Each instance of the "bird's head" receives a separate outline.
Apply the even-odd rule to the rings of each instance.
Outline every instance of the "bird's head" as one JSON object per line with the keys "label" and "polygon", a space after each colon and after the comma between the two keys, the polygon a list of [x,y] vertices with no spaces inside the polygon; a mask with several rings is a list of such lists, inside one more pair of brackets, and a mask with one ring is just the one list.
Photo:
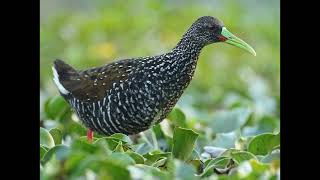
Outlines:
{"label": "bird's head", "polygon": [[203,16],[195,21],[189,29],[185,35],[186,36],[201,44],[207,45],[218,42],[224,42],[240,48],[247,51],[255,56],[256,56],[256,53],[252,47],[245,42],[228,31],[221,21],[216,18],[209,16]]}

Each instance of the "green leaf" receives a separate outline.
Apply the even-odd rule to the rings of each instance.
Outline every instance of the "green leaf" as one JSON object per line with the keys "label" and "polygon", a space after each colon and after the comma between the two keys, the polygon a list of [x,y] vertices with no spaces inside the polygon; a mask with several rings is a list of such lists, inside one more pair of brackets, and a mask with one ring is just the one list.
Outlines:
{"label": "green leaf", "polygon": [[165,135],[162,130],[160,124],[157,124],[153,126],[152,129],[155,134],[158,140],[159,139],[164,139],[165,137]]}
{"label": "green leaf", "polygon": [[225,111],[217,112],[214,116],[213,120],[211,122],[210,120],[210,125],[214,133],[228,133],[235,130],[239,129],[245,124],[249,117],[251,112],[249,109],[245,108],[236,108],[229,111]]}
{"label": "green leaf", "polygon": [[59,95],[48,99],[45,104],[45,112],[48,118],[53,119],[58,119],[63,116],[63,115],[69,111],[70,111],[70,109],[67,103],[62,96]]}
{"label": "green leaf", "polygon": [[274,151],[276,152],[272,152],[272,153],[267,155],[260,160],[262,163],[271,163],[273,161],[278,161],[276,160],[280,161],[280,151]]}
{"label": "green leaf", "polygon": [[257,124],[254,126],[247,126],[243,128],[242,136],[248,137],[249,136],[255,136],[259,134],[266,133],[271,133],[275,131],[275,130],[279,128],[280,124],[279,118],[278,120],[277,118],[270,116],[263,116],[257,120]]}
{"label": "green leaf", "polygon": [[[86,136],[81,136],[81,138],[80,136],[78,140],[86,143],[91,143],[88,139],[88,137]],[[93,142],[94,142],[99,139],[95,137],[93,137]]]}
{"label": "green leaf", "polygon": [[228,149],[218,147],[210,146],[205,146],[204,149],[205,152],[209,154],[210,154],[210,156],[214,158],[219,156]]}
{"label": "green leaf", "polygon": [[85,135],[87,132],[86,128],[84,128],[81,124],[76,122],[72,122],[71,124],[70,122],[69,131],[70,133],[78,135]]}
{"label": "green leaf", "polygon": [[232,179],[247,179],[251,180],[258,179],[276,179],[276,170],[272,169],[270,165],[261,163],[254,159],[250,159],[252,160],[242,162],[237,168],[232,169],[232,172],[229,173],[229,178]]}
{"label": "green leaf", "polygon": [[192,165],[188,164],[187,164],[183,161],[177,160],[179,159],[174,159],[174,179],[189,180],[195,180],[200,178],[197,176],[195,176],[196,172],[195,168]]}
{"label": "green leaf", "polygon": [[265,155],[273,150],[273,148],[280,145],[280,133],[277,134],[265,133],[263,134],[258,135],[251,139],[248,145],[248,151],[254,154],[259,155]]}
{"label": "green leaf", "polygon": [[64,145],[57,145],[52,148],[44,155],[43,160],[44,163],[50,160],[52,156],[55,156],[57,160],[62,160],[66,158],[70,151],[70,148]]}
{"label": "green leaf", "polygon": [[165,165],[166,161],[167,163],[167,158],[165,157],[163,158],[161,158],[151,165],[151,166],[155,167],[159,167]]}
{"label": "green leaf", "polygon": [[105,159],[107,160],[114,163],[115,164],[120,165],[118,166],[126,167],[126,166],[135,164],[135,160],[131,158],[128,154],[117,152],[115,152],[113,153]]}
{"label": "green leaf", "polygon": [[153,148],[150,144],[146,143],[140,143],[142,144],[138,144],[134,146],[133,145],[133,149],[136,150],[134,151],[140,154],[145,154],[153,150]]}
{"label": "green leaf", "polygon": [[40,128],[40,144],[41,144],[46,147],[49,148],[55,147],[53,146],[55,145],[53,137],[51,135],[48,130],[41,127]]}
{"label": "green leaf", "polygon": [[203,171],[205,167],[203,162],[202,161],[198,159],[193,159],[195,160],[192,160],[188,163],[192,165],[193,165],[196,170],[197,170],[197,174],[201,174]]}
{"label": "green leaf", "polygon": [[171,152],[162,152],[158,150],[157,150],[150,152],[142,156],[146,159],[145,164],[147,165],[151,165],[157,161],[164,158],[168,158],[171,154]]}
{"label": "green leaf", "polygon": [[178,127],[177,126],[174,130],[173,139],[173,145],[172,152],[174,157],[182,160],[185,161],[188,159],[191,154],[194,147],[196,141],[199,135],[192,130]]}
{"label": "green leaf", "polygon": [[122,141],[119,141],[118,144],[113,151],[116,152],[124,152],[123,146],[122,145]]}
{"label": "green leaf", "polygon": [[167,118],[167,119],[171,120],[174,125],[177,126],[183,127],[185,128],[187,127],[185,114],[183,112],[180,108],[175,107],[169,114]]}
{"label": "green leaf", "polygon": [[101,166],[99,163],[100,169],[100,170],[98,174],[99,179],[122,180],[131,179],[130,177],[130,173],[127,169],[123,167],[118,164],[116,164],[111,161],[106,161],[102,163],[101,162]]}
{"label": "green leaf", "polygon": [[239,164],[244,161],[252,159],[256,159],[257,161],[257,158],[253,154],[249,152],[236,149],[228,149],[228,150],[221,154],[221,156],[228,157],[232,158],[237,164]]}
{"label": "green leaf", "polygon": [[[120,148],[121,147],[123,151],[125,151],[129,148],[127,144],[128,143],[117,138],[113,137],[109,136],[111,137],[106,137],[100,138],[95,141],[94,140],[94,144],[102,141],[107,142],[108,146],[110,150],[115,151],[116,148]],[[121,145],[118,144],[121,142]],[[121,149],[116,149],[119,150]]]}
{"label": "green leaf", "polygon": [[215,139],[214,140],[212,144],[213,145],[217,147],[226,148],[226,149],[230,148],[234,148],[235,146],[236,141],[239,139],[239,135],[235,132],[231,132],[229,133],[221,133],[217,134]]}
{"label": "green leaf", "polygon": [[43,177],[45,180],[49,180],[54,179],[54,177],[58,175],[61,169],[60,162],[56,158],[52,158],[45,164],[43,164],[43,168],[42,173]]}
{"label": "green leaf", "polygon": [[80,138],[73,141],[73,143],[71,145],[71,149],[74,150],[86,152],[86,153],[91,154],[95,153],[98,149],[98,147],[93,143],[88,142],[86,138],[87,137],[80,139]]}
{"label": "green leaf", "polygon": [[237,162],[238,164],[244,161],[252,159],[257,159],[252,153],[245,151],[240,151],[238,152],[233,152],[232,155],[233,160]]}
{"label": "green leaf", "polygon": [[104,154],[109,155],[113,152],[112,151],[109,146],[107,142],[105,141],[98,141],[98,140],[93,143],[93,144],[99,148],[102,152]]}
{"label": "green leaf", "polygon": [[223,169],[226,168],[231,161],[231,158],[229,157],[218,157],[214,159],[208,159],[205,163],[205,167],[202,174],[199,175],[202,177],[207,177],[213,174],[213,169],[215,168],[219,168]]}
{"label": "green leaf", "polygon": [[110,137],[123,141],[125,143],[132,144],[132,142],[130,138],[128,136],[121,133],[116,133],[110,136]]}
{"label": "green leaf", "polygon": [[132,179],[146,180],[153,179],[166,180],[170,180],[173,178],[170,178],[169,173],[166,171],[161,171],[157,168],[154,167],[141,164],[138,164],[134,166],[130,166],[127,168],[131,171],[130,172]]}
{"label": "green leaf", "polygon": [[136,164],[144,164],[144,157],[139,154],[128,150],[127,152],[126,150],[126,154],[127,154],[133,159],[134,159]]}
{"label": "green leaf", "polygon": [[62,142],[62,133],[59,129],[55,128],[51,129],[49,132],[52,136],[56,145],[61,144]]}
{"label": "green leaf", "polygon": [[118,154],[113,154],[104,159],[96,156],[91,156],[84,158],[77,166],[76,165],[72,171],[72,174],[67,178],[72,179],[79,179],[79,177],[83,177],[87,171],[88,170],[90,170],[94,172],[100,180],[101,179],[115,180],[122,179],[130,179],[130,175],[128,169],[127,171],[126,167],[128,163],[128,157],[130,158],[128,155],[127,159],[125,154],[120,153],[120,155]]}
{"label": "green leaf", "polygon": [[78,152],[74,152],[70,153],[70,155],[67,159],[65,163],[65,167],[64,165],[66,171],[69,172],[73,172],[77,169],[79,165],[83,163],[83,158],[84,160],[87,156],[87,154],[86,153],[81,151],[76,151]]}
{"label": "green leaf", "polygon": [[43,156],[47,153],[47,149],[42,145],[40,143],[40,160],[42,160]]}

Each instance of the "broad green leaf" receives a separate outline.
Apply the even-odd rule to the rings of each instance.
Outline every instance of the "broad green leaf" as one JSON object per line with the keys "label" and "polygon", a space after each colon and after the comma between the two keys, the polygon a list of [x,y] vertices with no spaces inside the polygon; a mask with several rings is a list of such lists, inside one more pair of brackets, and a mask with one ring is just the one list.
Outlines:
{"label": "broad green leaf", "polygon": [[86,153],[91,154],[95,153],[98,149],[98,147],[94,144],[87,141],[86,137],[81,139],[80,138],[73,141],[73,143],[71,145],[71,149],[74,150],[86,152]]}
{"label": "broad green leaf", "polygon": [[244,161],[252,159],[256,159],[257,161],[257,159],[253,154],[249,152],[236,149],[228,149],[228,150],[221,154],[221,156],[233,158],[232,159],[238,164]]}
{"label": "broad green leaf", "polygon": [[49,131],[41,127],[40,128],[40,144],[41,144],[46,147],[49,148],[50,148],[54,147],[55,143],[54,144],[54,140],[53,138],[49,132]]}
{"label": "broad green leaf", "polygon": [[232,155],[233,160],[237,162],[238,164],[244,161],[252,159],[257,159],[252,153],[245,151],[241,151],[237,152],[233,152],[231,153]]}
{"label": "broad green leaf", "polygon": [[177,127],[174,129],[173,140],[173,145],[172,152],[174,157],[185,161],[186,160],[188,159],[191,154],[194,147],[196,141],[199,135],[190,129],[180,128],[181,127]]}
{"label": "broad green leaf", "polygon": [[64,165],[66,171],[69,172],[74,172],[76,168],[77,169],[79,165],[83,163],[83,160],[87,158],[87,153],[80,151],[76,151],[78,152],[74,152],[70,153],[70,154],[67,159],[65,163],[65,167]]}
{"label": "broad green leaf", "polygon": [[157,161],[164,158],[168,158],[171,154],[171,152],[162,152],[158,150],[154,151],[148,153],[142,156],[146,159],[145,164],[147,165],[151,165]]}
{"label": "broad green leaf", "polygon": [[235,148],[241,150],[247,150],[247,148],[250,138],[246,137],[248,138],[242,137],[240,137],[235,143]]}
{"label": "broad green leaf", "polygon": [[278,123],[280,123],[279,119],[275,118],[276,117],[267,116],[263,116],[259,122],[258,124],[259,128],[259,132],[261,133],[272,132],[277,128],[278,128],[280,124]]}
{"label": "broad green leaf", "polygon": [[174,159],[174,179],[187,180],[194,180],[201,179],[197,176],[195,176],[196,172],[195,168],[191,165],[186,163],[183,161],[176,159]]}
{"label": "broad green leaf", "polygon": [[228,149],[218,147],[210,146],[205,146],[204,149],[205,152],[210,154],[210,156],[215,158],[216,157],[217,157],[221,154],[227,150]]}
{"label": "broad green leaf", "polygon": [[160,124],[156,124],[158,125],[154,125],[152,128],[152,129],[155,134],[158,140],[159,139],[164,139],[165,137],[165,135],[162,130]]}
{"label": "broad green leaf", "polygon": [[136,164],[144,164],[144,157],[139,154],[129,150],[125,152],[127,153],[125,154],[127,154],[133,159],[134,159]]}
{"label": "broad green leaf", "polygon": [[118,145],[120,141],[118,139],[107,137],[103,137],[105,138],[100,138],[95,141],[94,142],[94,143],[98,143],[104,141],[102,142],[107,142],[109,149],[113,151]]}
{"label": "broad green leaf", "polygon": [[117,180],[122,180],[131,179],[130,177],[130,173],[127,169],[123,167],[118,164],[116,164],[111,161],[104,161],[100,167],[98,174],[99,179]]}
{"label": "broad green leaf", "polygon": [[93,144],[99,148],[103,153],[103,154],[108,155],[110,155],[112,152],[112,150],[111,150],[107,141],[102,141],[104,140],[100,141],[96,140]]}
{"label": "broad green leaf", "polygon": [[212,145],[216,147],[224,148],[228,149],[229,148],[234,148],[235,146],[236,141],[239,139],[239,135],[235,132],[232,132],[228,133],[220,133],[216,135],[216,137],[213,142]]}
{"label": "broad green leaf", "polygon": [[157,168],[154,167],[141,164],[136,164],[138,165],[130,166],[128,168],[129,170],[132,178],[135,179],[147,180],[152,179],[166,180],[170,180],[173,178],[170,178],[169,173],[166,171],[161,171]]}
{"label": "broad green leaf", "polygon": [[58,159],[56,160],[61,160],[65,159],[68,155],[70,151],[70,148],[64,145],[57,145],[52,148],[44,155],[43,160],[44,163],[51,159],[52,156],[54,156]]}
{"label": "broad green leaf", "polygon": [[67,103],[62,96],[59,95],[48,99],[45,104],[45,111],[48,118],[53,119],[58,119],[62,116],[69,111],[70,111],[70,109]]}
{"label": "broad green leaf", "polygon": [[155,135],[157,140],[157,144],[160,150],[166,151],[170,151],[168,150],[172,149],[172,138],[167,136],[163,131],[160,124],[154,125],[152,129]]}
{"label": "broad green leaf", "polygon": [[192,165],[193,165],[196,170],[197,170],[197,174],[201,174],[203,171],[205,167],[205,164],[199,159],[195,159],[193,160],[192,160],[188,163]]}
{"label": "broad green leaf", "polygon": [[271,116],[264,116],[259,119],[259,121],[253,126],[248,126],[244,127],[242,132],[242,136],[246,137],[251,136],[255,136],[264,133],[271,133],[273,132],[280,127],[280,123],[279,119],[276,118]]}
{"label": "broad green leaf", "polygon": [[[122,147],[124,151],[129,150],[127,149],[131,149],[131,146],[126,142],[120,139],[113,137],[102,137],[104,138],[100,138],[93,142],[96,143],[97,143],[101,141],[107,142],[109,149],[114,151],[116,147],[120,148],[120,146]],[[121,142],[121,145],[118,144]],[[118,150],[120,150],[119,148]]]}
{"label": "broad green leaf", "polygon": [[130,138],[126,135],[120,133],[116,133],[110,136],[110,137],[121,140],[122,141],[129,144],[132,144],[132,142]]}
{"label": "broad green leaf", "polygon": [[71,124],[70,122],[69,131],[70,133],[83,136],[84,135],[86,135],[87,131],[87,129],[81,125],[82,124],[76,122],[72,122]]}
{"label": "broad green leaf", "polygon": [[273,148],[279,145],[280,145],[280,133],[276,134],[267,133],[263,134],[258,135],[251,139],[251,140],[248,145],[248,151],[254,154],[259,155],[265,155],[273,150]]}
{"label": "broad green leaf", "polygon": [[133,146],[133,150],[134,149],[136,153],[143,154],[145,154],[153,150],[153,148],[150,144],[146,143],[143,143]]}
{"label": "broad green leaf", "polygon": [[163,158],[161,158],[151,165],[151,166],[155,167],[159,167],[165,165],[166,161],[167,163],[167,158],[165,157]]}
{"label": "broad green leaf", "polygon": [[[88,140],[88,137],[86,136],[81,136],[81,138],[80,136],[78,140],[81,141],[88,143],[92,143]],[[93,137],[93,142],[94,142],[99,139],[95,137]]]}
{"label": "broad green leaf", "polygon": [[271,162],[276,160],[280,161],[280,151],[274,151],[276,152],[272,152],[272,153],[267,155],[260,160],[262,163],[271,163]]}
{"label": "broad green leaf", "polygon": [[70,179],[75,179],[75,180],[84,175],[87,170],[90,170],[96,173],[98,178],[111,180],[126,179],[130,179],[130,175],[128,170],[125,168],[130,160],[129,161],[125,154],[119,154],[115,154],[103,159],[96,156],[91,156],[84,159],[76,166],[75,167],[71,174]]}
{"label": "broad green leaf", "polygon": [[249,109],[245,108],[236,108],[229,111],[223,111],[215,113],[215,114],[212,121],[210,121],[210,126],[212,129],[214,133],[228,133],[235,130],[239,129],[245,124],[249,117],[251,112]]}
{"label": "broad green leaf", "polygon": [[187,127],[186,120],[186,118],[183,112],[180,108],[175,107],[169,114],[167,118],[168,119],[172,121],[172,123],[176,125],[177,126],[179,126],[185,128]]}
{"label": "broad green leaf", "polygon": [[53,138],[56,145],[61,144],[62,140],[62,133],[59,129],[55,128],[54,128],[49,131],[49,132]]}
{"label": "broad green leaf", "polygon": [[40,159],[41,161],[43,157],[47,152],[46,148],[42,145],[40,143]]}
{"label": "broad green leaf", "polygon": [[128,154],[117,152],[115,152],[110,155],[111,156],[106,157],[107,160],[114,163],[115,164],[125,167],[129,165],[131,165],[135,164],[135,160],[131,158]]}
{"label": "broad green leaf", "polygon": [[201,157],[197,150],[194,148],[192,151],[191,155],[190,155],[188,160],[192,160],[201,159]]}
{"label": "broad green leaf", "polygon": [[254,159],[250,159],[252,160],[242,162],[238,167],[232,170],[233,171],[229,173],[229,177],[232,179],[246,179],[250,180],[261,179],[275,179],[276,171],[271,169],[271,166],[267,164],[263,164]]}
{"label": "broad green leaf", "polygon": [[151,129],[150,129],[142,133],[141,134],[141,141],[143,141],[147,143],[151,146],[152,146],[154,150],[158,150],[159,149],[158,144],[158,142],[155,134],[153,130]]}
{"label": "broad green leaf", "polygon": [[218,157],[214,159],[208,159],[205,163],[205,167],[203,171],[200,175],[202,177],[207,177],[213,174],[214,173],[213,169],[216,168],[220,168],[222,169],[227,167],[231,161],[231,158],[229,157]]}
{"label": "broad green leaf", "polygon": [[47,180],[54,179],[55,176],[57,176],[61,169],[60,162],[60,161],[55,158],[51,158],[47,163],[43,164],[43,168],[42,173],[44,180]]}
{"label": "broad green leaf", "polygon": [[118,144],[113,151],[116,152],[124,152],[123,146],[122,145],[122,141],[119,141]]}

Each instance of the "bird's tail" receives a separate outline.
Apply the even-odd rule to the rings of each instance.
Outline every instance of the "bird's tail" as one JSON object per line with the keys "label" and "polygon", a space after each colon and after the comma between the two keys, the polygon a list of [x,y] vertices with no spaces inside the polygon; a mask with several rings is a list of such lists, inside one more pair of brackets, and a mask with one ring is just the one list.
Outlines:
{"label": "bird's tail", "polygon": [[76,88],[79,83],[80,76],[78,72],[73,68],[69,65],[64,62],[64,61],[58,59],[54,61],[54,65],[52,68],[54,76],[54,78],[53,79],[58,88],[61,93],[66,95],[70,93],[75,88]]}

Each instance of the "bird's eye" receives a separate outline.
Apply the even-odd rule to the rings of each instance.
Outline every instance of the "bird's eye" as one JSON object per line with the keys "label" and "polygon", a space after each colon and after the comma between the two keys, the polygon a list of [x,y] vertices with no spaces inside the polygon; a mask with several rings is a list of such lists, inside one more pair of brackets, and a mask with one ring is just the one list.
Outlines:
{"label": "bird's eye", "polygon": [[209,26],[210,31],[211,30],[214,30],[216,28],[213,26]]}

